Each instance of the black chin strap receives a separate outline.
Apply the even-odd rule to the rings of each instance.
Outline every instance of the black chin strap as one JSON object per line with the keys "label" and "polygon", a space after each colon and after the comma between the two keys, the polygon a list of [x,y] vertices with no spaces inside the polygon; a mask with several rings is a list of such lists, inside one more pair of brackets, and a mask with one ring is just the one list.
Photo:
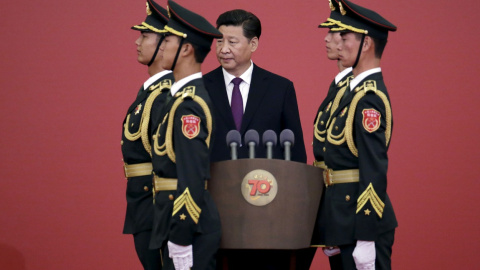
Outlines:
{"label": "black chin strap", "polygon": [[148,66],[151,66],[153,63],[156,57],[162,42],[163,42],[163,40],[165,36],[163,35],[161,35],[160,39],[156,47],[156,49],[154,53],[152,58],[148,64]]}
{"label": "black chin strap", "polygon": [[174,68],[176,65],[177,60],[183,44],[184,40],[184,38],[181,38],[177,52],[172,65],[171,70],[173,73]]}
{"label": "black chin strap", "polygon": [[365,35],[366,34],[362,34],[362,36],[359,49],[356,60],[353,66],[351,67],[354,68],[358,65],[356,64],[358,64],[362,49],[364,43]]}

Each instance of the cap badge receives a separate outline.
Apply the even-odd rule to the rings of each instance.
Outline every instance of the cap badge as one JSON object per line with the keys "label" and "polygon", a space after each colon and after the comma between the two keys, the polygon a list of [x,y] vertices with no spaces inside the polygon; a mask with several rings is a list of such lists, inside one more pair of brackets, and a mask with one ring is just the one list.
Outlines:
{"label": "cap badge", "polygon": [[343,7],[342,3],[340,1],[339,3],[340,11],[342,15],[346,15],[347,12],[346,11]]}
{"label": "cap badge", "polygon": [[148,2],[146,2],[146,13],[149,17],[152,13],[149,6]]}
{"label": "cap badge", "polygon": [[332,1],[333,0],[329,0],[329,6],[331,10],[331,11],[335,11],[336,8],[333,6]]}

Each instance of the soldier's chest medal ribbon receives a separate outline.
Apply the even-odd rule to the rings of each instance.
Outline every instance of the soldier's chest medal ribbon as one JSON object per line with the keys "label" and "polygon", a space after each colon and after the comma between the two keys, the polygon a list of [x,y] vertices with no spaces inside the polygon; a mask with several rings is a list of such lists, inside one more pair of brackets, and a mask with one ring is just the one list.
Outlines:
{"label": "soldier's chest medal ribbon", "polygon": [[200,121],[201,121],[199,117],[192,115],[185,115],[181,117],[182,125],[182,131],[185,137],[192,139],[196,137],[199,134],[200,130]]}
{"label": "soldier's chest medal ribbon", "polygon": [[140,113],[142,106],[142,104],[138,104],[136,108],[135,109],[134,114],[136,115]]}

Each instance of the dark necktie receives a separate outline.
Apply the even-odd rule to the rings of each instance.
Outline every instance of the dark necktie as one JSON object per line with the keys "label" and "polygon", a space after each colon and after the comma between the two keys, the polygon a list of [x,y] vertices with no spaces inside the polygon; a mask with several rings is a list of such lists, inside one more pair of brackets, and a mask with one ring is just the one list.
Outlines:
{"label": "dark necktie", "polygon": [[239,86],[243,79],[239,78],[234,78],[232,81],[234,85],[232,94],[231,105],[232,112],[235,123],[237,130],[240,130],[243,114],[243,100],[241,95]]}

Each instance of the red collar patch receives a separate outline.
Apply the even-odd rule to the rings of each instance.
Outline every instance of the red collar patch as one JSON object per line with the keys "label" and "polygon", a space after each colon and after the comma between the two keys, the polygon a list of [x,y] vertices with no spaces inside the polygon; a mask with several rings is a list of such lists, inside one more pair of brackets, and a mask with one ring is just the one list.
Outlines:
{"label": "red collar patch", "polygon": [[196,137],[199,134],[200,130],[200,121],[201,123],[200,117],[192,115],[185,115],[181,117],[182,125],[182,131],[185,137],[192,139]]}
{"label": "red collar patch", "polygon": [[380,123],[381,113],[374,109],[365,109],[362,111],[363,117],[363,121],[362,119],[363,126],[367,131],[371,133],[376,131],[380,127]]}

